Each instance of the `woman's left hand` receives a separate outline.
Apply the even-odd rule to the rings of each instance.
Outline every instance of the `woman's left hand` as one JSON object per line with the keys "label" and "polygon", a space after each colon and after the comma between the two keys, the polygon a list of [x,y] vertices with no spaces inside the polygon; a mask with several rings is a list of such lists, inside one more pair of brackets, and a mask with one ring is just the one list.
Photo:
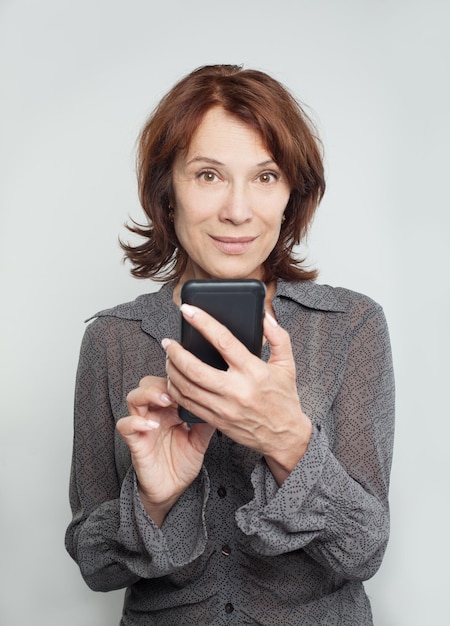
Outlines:
{"label": "woman's left hand", "polygon": [[265,315],[263,332],[271,347],[271,356],[268,364],[249,352],[243,344],[225,327],[201,309],[188,305],[182,305],[181,310],[186,320],[210,341],[228,364],[228,371],[219,370],[205,364],[172,339],[163,341],[168,358],[167,362],[168,388],[171,398],[236,442],[263,454],[279,486],[285,480],[306,451],[312,433],[312,423],[302,410],[296,387],[295,365],[289,335],[269,314]]}

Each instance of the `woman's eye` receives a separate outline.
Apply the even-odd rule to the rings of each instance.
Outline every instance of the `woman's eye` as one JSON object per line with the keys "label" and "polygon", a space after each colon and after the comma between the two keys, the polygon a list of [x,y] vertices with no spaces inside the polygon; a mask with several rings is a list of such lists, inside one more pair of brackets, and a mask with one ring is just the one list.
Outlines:
{"label": "woman's eye", "polygon": [[202,181],[207,182],[213,182],[217,179],[217,175],[214,172],[210,171],[204,171],[199,173],[199,177]]}
{"label": "woman's eye", "polygon": [[258,180],[263,183],[267,184],[275,181],[279,179],[279,175],[273,172],[263,172],[258,176]]}

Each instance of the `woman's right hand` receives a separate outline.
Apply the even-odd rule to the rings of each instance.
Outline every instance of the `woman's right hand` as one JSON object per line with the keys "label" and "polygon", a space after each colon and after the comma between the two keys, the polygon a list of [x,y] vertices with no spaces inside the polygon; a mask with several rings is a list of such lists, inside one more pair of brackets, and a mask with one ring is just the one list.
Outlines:
{"label": "woman's right hand", "polygon": [[132,461],[137,477],[141,499],[147,512],[152,518],[156,525],[161,526],[167,514],[181,495],[199,474],[207,447],[215,428],[205,423],[194,424],[191,428],[178,417],[177,405],[168,395],[166,379],[149,376],[141,380],[139,386],[128,394],[127,402],[130,415],[119,420],[117,424],[117,429],[131,451]]}

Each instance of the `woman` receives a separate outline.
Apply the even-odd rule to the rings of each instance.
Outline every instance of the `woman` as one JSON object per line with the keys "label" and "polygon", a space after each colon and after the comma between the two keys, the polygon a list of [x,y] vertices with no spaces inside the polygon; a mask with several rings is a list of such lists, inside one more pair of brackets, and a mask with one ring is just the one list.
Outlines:
{"label": "woman", "polygon": [[[141,245],[122,244],[137,276],[165,281],[160,291],[96,315],[83,340],[76,388],[74,448],[71,487],[73,518],[66,535],[67,547],[92,590],[127,588],[121,624],[283,624],[372,625],[371,609],[362,584],[378,570],[387,543],[389,528],[387,498],[393,434],[393,379],[388,333],[381,307],[363,295],[314,283],[316,273],[305,269],[292,250],[303,237],[325,189],[320,151],[307,117],[286,89],[266,74],[230,65],[200,68],[179,82],[164,98],[145,126],[140,139],[138,166],[140,198],[149,224],[129,228],[144,238]],[[181,305],[181,314],[217,348],[229,366],[227,371],[218,371],[199,361],[178,343],[180,320],[180,288],[187,279],[206,278],[259,278],[267,284],[262,359],[255,357],[219,323],[196,307]],[[178,418],[180,404],[204,420],[190,428]]]}

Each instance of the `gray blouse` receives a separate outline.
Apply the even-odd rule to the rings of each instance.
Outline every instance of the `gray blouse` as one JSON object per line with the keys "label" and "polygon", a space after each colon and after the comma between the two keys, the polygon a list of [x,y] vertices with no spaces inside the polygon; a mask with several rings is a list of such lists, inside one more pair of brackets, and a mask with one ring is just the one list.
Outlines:
{"label": "gray blouse", "polygon": [[[172,299],[173,284],[164,285],[159,292],[138,297],[135,301],[100,313],[87,328],[82,345],[76,386],[74,444],[70,491],[73,518],[66,532],[66,547],[79,566],[84,579],[93,590],[105,591],[127,587],[121,624],[125,626],[159,625],[287,625],[368,626],[373,624],[370,605],[361,582],[373,576],[380,565],[389,535],[388,487],[393,441],[394,385],[388,330],[381,307],[365,296],[343,289],[303,282],[278,282],[273,304],[279,322],[290,334],[297,370],[297,386],[303,409],[315,425],[308,450],[282,486],[278,487],[263,458],[216,431],[208,448],[200,474],[171,510],[160,529],[146,513],[139,498],[129,450],[114,427],[117,420],[128,414],[126,396],[145,375],[165,376],[165,354],[159,342],[165,337],[179,338],[180,314]],[[269,359],[269,346],[263,346],[262,359]]]}

